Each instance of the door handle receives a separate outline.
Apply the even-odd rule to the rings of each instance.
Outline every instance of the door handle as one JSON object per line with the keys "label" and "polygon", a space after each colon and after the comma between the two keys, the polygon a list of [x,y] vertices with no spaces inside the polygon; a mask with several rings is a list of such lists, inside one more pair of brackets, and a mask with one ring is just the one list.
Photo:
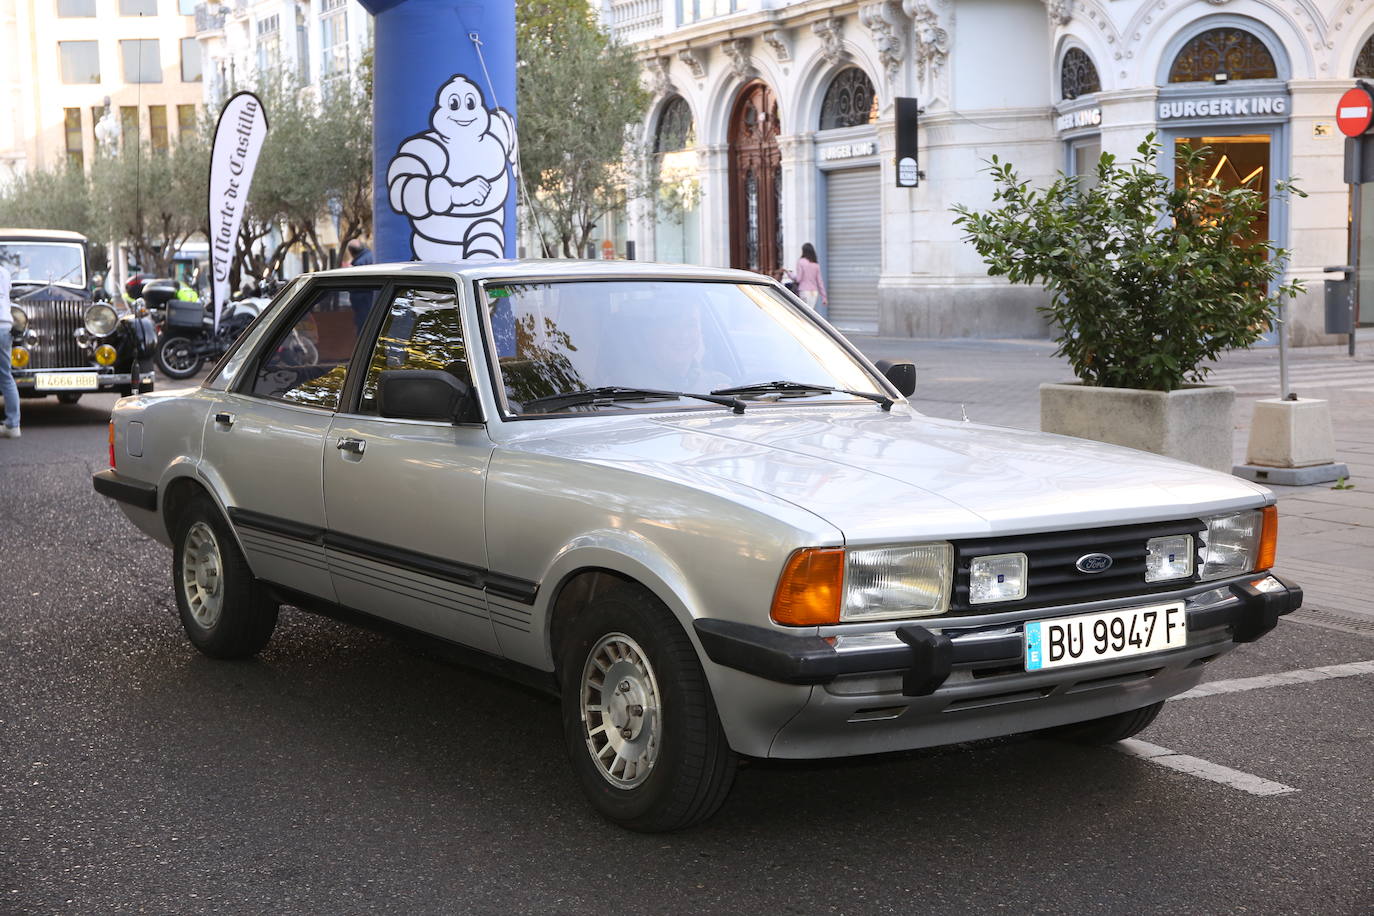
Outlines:
{"label": "door handle", "polygon": [[365,441],[361,439],[356,438],[340,437],[336,443],[336,448],[341,451],[352,452],[353,454],[361,456],[365,449]]}
{"label": "door handle", "polygon": [[232,426],[236,418],[234,414],[224,411],[220,411],[215,414],[214,419],[215,423],[227,426]]}

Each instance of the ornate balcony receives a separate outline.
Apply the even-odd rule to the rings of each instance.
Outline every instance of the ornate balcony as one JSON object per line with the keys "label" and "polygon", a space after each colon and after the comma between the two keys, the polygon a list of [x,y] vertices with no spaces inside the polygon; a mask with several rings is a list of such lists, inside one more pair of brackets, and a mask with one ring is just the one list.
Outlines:
{"label": "ornate balcony", "polygon": [[663,0],[612,0],[610,7],[610,27],[616,39],[622,42],[631,42],[648,37],[661,31],[663,27]]}

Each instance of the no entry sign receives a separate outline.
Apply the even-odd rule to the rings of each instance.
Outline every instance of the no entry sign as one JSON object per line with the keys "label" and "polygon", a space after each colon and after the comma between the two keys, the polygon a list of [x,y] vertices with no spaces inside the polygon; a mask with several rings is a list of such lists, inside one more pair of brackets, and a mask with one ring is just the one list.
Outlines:
{"label": "no entry sign", "polygon": [[1345,92],[1340,99],[1337,108],[1337,124],[1342,133],[1350,137],[1356,137],[1365,133],[1374,121],[1374,100],[1364,88],[1354,88]]}

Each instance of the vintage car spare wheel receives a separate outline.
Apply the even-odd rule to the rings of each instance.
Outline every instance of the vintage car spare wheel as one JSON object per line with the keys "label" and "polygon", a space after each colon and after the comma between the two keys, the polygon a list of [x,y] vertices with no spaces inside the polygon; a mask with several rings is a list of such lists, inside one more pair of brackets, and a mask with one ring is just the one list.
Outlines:
{"label": "vintage car spare wheel", "polygon": [[183,626],[191,642],[204,654],[217,658],[242,658],[254,655],[266,645],[275,627],[279,608],[263,585],[254,578],[232,534],[217,507],[205,495],[198,495],[190,500],[176,521],[173,560],[173,584]]}
{"label": "vintage car spare wheel", "polygon": [[735,761],[724,736],[706,680],[694,650],[678,621],[656,600],[635,586],[623,585],[601,595],[573,621],[563,647],[560,668],[565,734],[573,767],[591,803],[607,818],[631,829],[647,832],[681,829],[709,817],[725,799],[733,780]]}

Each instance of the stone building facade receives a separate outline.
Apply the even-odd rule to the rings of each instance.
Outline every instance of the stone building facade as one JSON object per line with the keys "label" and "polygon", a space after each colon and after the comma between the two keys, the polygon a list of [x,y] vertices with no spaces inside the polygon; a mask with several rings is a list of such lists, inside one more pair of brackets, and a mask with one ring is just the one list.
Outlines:
{"label": "stone building facade", "polygon": [[[1011,160],[1032,180],[1049,180],[1057,171],[1084,172],[1102,151],[1126,157],[1153,131],[1165,145],[1159,167],[1170,171],[1178,144],[1208,143],[1225,179],[1261,189],[1294,177],[1308,196],[1270,204],[1268,235],[1294,252],[1289,272],[1309,285],[1293,311],[1293,341],[1302,345],[1332,340],[1323,334],[1322,267],[1346,262],[1349,189],[1342,181],[1343,142],[1335,126],[1335,101],[1357,74],[1374,77],[1374,4],[1365,0],[805,0],[612,0],[603,12],[616,34],[639,48],[655,101],[643,127],[649,170],[658,177],[657,194],[634,205],[628,228],[641,257],[770,270],[794,263],[803,241],[816,244],[832,294],[832,319],[843,326],[911,336],[1038,336],[1047,330],[1036,310],[1045,293],[987,277],[981,261],[952,226],[950,207],[991,203],[992,183],[982,171],[991,155]],[[894,101],[897,96],[919,99],[920,186],[899,189],[894,169]]]}

